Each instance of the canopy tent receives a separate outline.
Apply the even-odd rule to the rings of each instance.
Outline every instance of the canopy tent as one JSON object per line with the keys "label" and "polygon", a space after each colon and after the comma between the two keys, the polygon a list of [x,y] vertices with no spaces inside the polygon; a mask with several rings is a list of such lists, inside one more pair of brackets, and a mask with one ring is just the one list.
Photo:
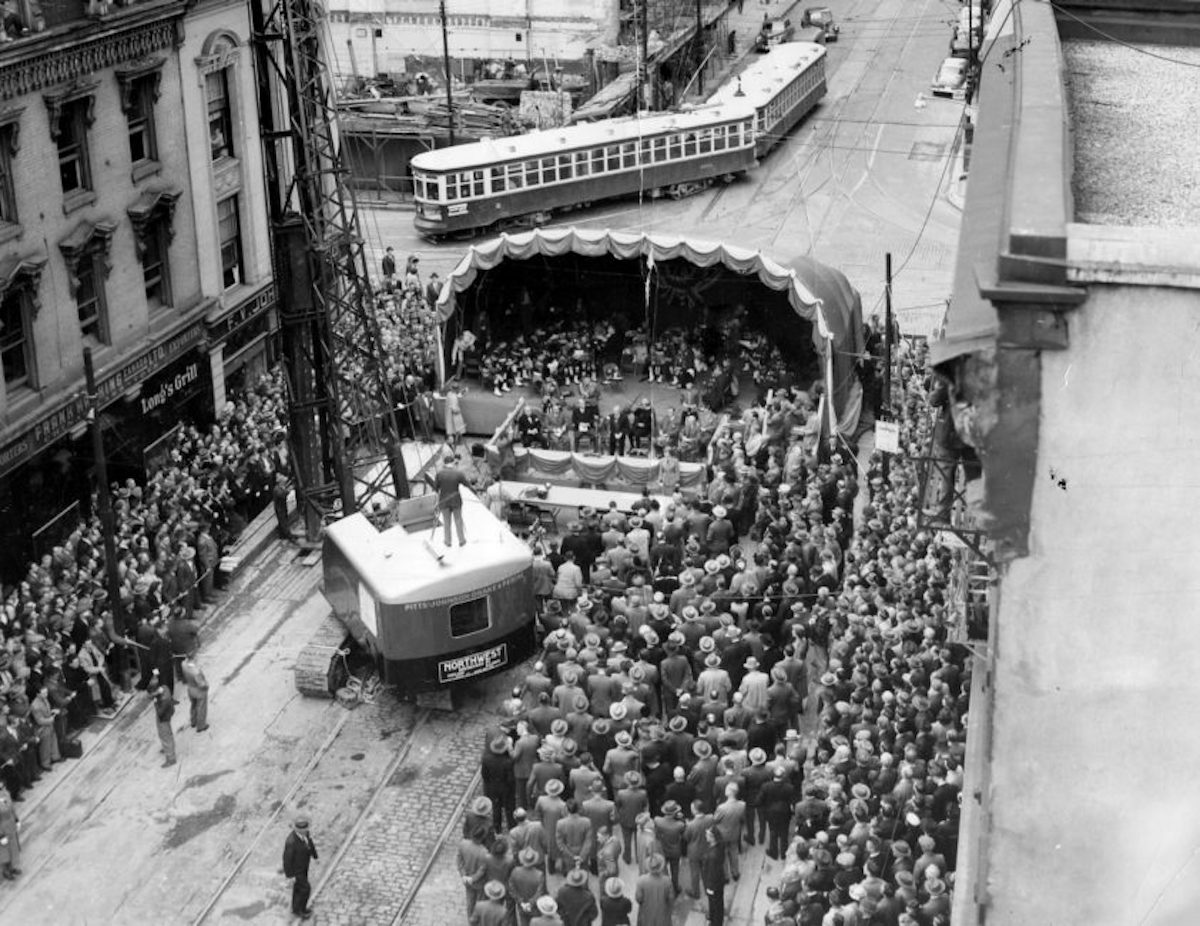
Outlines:
{"label": "canopy tent", "polygon": [[741,275],[753,277],[771,290],[786,293],[787,301],[799,317],[811,323],[814,348],[824,358],[827,345],[823,329],[829,333],[833,348],[833,388],[838,414],[854,404],[852,396],[857,379],[853,372],[857,357],[864,349],[860,296],[841,272],[807,258],[796,259],[794,268],[787,268],[753,249],[660,234],[590,230],[573,228],[534,229],[520,234],[504,234],[481,245],[471,247],[445,281],[436,308],[443,325],[456,313],[458,295],[473,284],[480,273],[496,267],[506,260],[525,260],[539,256],[575,255],[651,260],[656,264],[681,258],[703,268],[719,264]]}

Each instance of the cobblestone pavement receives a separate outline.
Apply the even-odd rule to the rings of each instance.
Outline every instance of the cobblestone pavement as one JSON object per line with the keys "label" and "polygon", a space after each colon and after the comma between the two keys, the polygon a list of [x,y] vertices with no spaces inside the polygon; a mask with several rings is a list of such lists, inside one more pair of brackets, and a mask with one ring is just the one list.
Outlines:
{"label": "cobblestone pavement", "polygon": [[[459,807],[475,779],[488,722],[494,718],[486,706],[497,703],[503,681],[480,694],[477,700],[452,713],[433,711],[426,722],[417,726],[406,744],[407,752],[373,802],[324,885],[318,885],[313,904],[322,922],[347,926],[387,926],[392,923],[418,886],[449,825],[457,825]],[[444,907],[437,921],[442,926],[454,921]],[[449,866],[450,877],[457,883],[452,848]],[[436,858],[432,870],[440,873],[444,866],[442,858]]]}

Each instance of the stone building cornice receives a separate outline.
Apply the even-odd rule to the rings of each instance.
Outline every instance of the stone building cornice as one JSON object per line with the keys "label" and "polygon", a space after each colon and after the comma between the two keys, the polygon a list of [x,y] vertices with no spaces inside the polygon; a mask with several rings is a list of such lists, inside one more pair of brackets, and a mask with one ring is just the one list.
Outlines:
{"label": "stone building cornice", "polygon": [[0,59],[0,101],[10,100],[54,86],[72,82],[81,77],[146,58],[161,50],[174,48],[178,44],[182,20],[182,5],[174,4],[171,8],[173,15],[150,21],[134,25],[124,23],[119,27],[110,27],[91,36],[75,37],[73,41],[65,38],[56,43],[31,42],[28,48],[6,49]]}

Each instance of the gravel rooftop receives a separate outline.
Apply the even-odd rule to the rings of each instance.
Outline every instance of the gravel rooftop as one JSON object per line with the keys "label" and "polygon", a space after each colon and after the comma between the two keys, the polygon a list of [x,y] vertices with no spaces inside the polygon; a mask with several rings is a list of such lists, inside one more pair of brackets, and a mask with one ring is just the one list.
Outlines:
{"label": "gravel rooftop", "polygon": [[1062,43],[1066,65],[1066,86],[1074,148],[1073,189],[1076,221],[1092,224],[1171,227],[1200,227],[1200,152],[1195,141],[1200,128],[1200,47],[1143,45],[1133,48],[1104,41],[1069,40]]}

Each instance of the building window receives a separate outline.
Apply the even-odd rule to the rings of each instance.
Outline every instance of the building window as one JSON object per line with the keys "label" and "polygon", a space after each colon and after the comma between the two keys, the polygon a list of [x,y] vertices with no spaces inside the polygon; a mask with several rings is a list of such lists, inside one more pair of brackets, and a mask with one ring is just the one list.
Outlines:
{"label": "building window", "polygon": [[0,366],[2,366],[5,385],[9,390],[31,384],[32,368],[32,340],[30,333],[32,322],[28,293],[24,287],[14,286],[8,289],[0,300]]}
{"label": "building window", "polygon": [[75,295],[80,328],[83,335],[92,338],[101,343],[108,343],[105,297],[102,272],[98,272],[97,258],[91,254],[83,256],[76,271],[77,286]]}
{"label": "building window", "polygon": [[157,148],[154,115],[154,105],[157,93],[158,74],[137,79],[131,83],[128,110],[128,131],[132,164],[137,164],[141,162],[157,160]]}
{"label": "building window", "polygon": [[63,104],[57,122],[57,144],[63,194],[92,189],[88,154],[87,133],[90,122],[91,97],[68,101]]}
{"label": "building window", "polygon": [[243,282],[242,263],[243,259],[238,196],[234,195],[218,202],[218,224],[223,282],[223,286],[227,289]]}
{"label": "building window", "polygon": [[205,78],[211,156],[214,161],[224,157],[232,157],[234,153],[232,129],[232,117],[228,78],[229,68],[225,67],[208,74]]}
{"label": "building window", "polygon": [[16,224],[19,220],[16,203],[14,169],[14,159],[19,149],[19,121],[24,108],[20,107],[0,112],[0,223]]}
{"label": "building window", "polygon": [[160,217],[152,220],[147,224],[144,235],[144,251],[142,259],[144,282],[147,304],[150,309],[171,305],[169,254],[169,236],[166,219]]}

